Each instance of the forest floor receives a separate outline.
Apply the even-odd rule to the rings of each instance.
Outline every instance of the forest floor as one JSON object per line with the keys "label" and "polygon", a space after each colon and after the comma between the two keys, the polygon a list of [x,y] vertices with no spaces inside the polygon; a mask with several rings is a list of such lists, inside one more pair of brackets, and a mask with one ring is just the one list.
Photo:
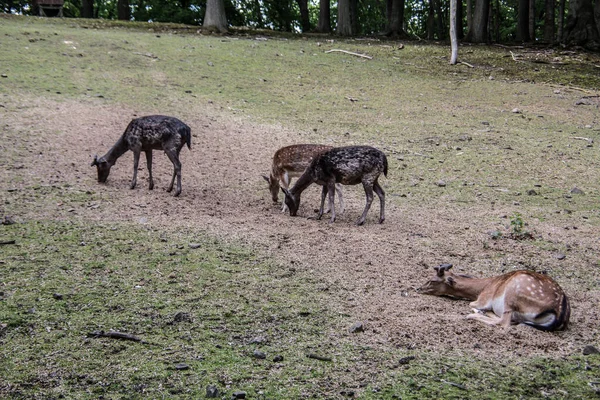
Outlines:
{"label": "forest floor", "polygon": [[[500,101],[505,109],[501,118],[540,121],[544,115],[553,135],[533,125],[541,134],[521,138],[540,152],[534,157],[515,145],[513,122],[498,123],[490,116],[491,125],[479,115],[456,131],[421,135],[415,142],[398,137],[370,140],[352,132],[323,133],[320,142],[342,144],[344,140],[374,145],[387,151],[391,166],[389,176],[380,180],[387,194],[385,224],[376,224],[380,206],[375,200],[364,226],[353,225],[365,206],[362,187],[344,187],[346,210],[334,224],[314,218],[321,190],[312,186],[303,197],[297,218],[280,212],[281,204],[273,204],[261,175],[268,173],[272,154],[283,145],[319,140],[320,128],[310,132],[305,126],[261,120],[217,101],[189,102],[181,118],[193,129],[192,150],[182,149],[183,191],[178,199],[165,192],[172,168],[166,157],[156,151],[154,158],[155,190],[148,191],[146,168],[141,165],[135,190],[128,189],[132,173],[132,153],[125,154],[113,168],[106,184],[98,184],[90,163],[94,154],[102,154],[112,146],[132,118],[161,111],[159,106],[138,106],[97,97],[71,98],[57,94],[4,91],[0,97],[3,135],[0,147],[6,156],[2,164],[0,216],[22,223],[35,220],[86,221],[104,226],[125,223],[162,231],[199,230],[226,243],[235,243],[250,249],[253,254],[273,260],[301,280],[309,277],[318,283],[308,290],[325,293],[329,312],[345,317],[329,331],[367,348],[455,354],[500,364],[542,357],[557,359],[579,355],[586,345],[599,346],[600,282],[597,272],[600,265],[600,198],[598,145],[600,128],[596,104],[575,106],[580,99],[595,93],[592,89],[543,87],[516,82],[497,83],[512,94]],[[468,302],[421,295],[415,291],[434,273],[432,267],[447,262],[454,263],[456,271],[484,277],[519,269],[543,271],[555,278],[568,294],[572,309],[570,328],[562,332],[543,332],[521,325],[505,330],[465,319],[470,312]],[[451,166],[465,151],[476,159],[481,156],[487,175],[474,183]],[[506,186],[500,176],[507,170],[518,182],[520,162],[535,178],[522,185]],[[522,216],[534,239],[511,238],[517,213]],[[423,148],[432,149],[430,165],[416,173]],[[492,147],[506,153],[505,162],[485,158]],[[437,106],[444,111],[447,105],[431,103],[410,112],[426,114]],[[357,322],[363,322],[364,332],[348,336],[347,329]],[[478,105],[464,106],[465,118],[480,110]],[[564,175],[558,168],[574,164],[572,175]],[[479,168],[479,164],[465,163],[466,170]],[[442,173],[431,173],[445,162]],[[437,156],[441,141],[445,156]],[[553,128],[554,124],[563,124],[563,130]],[[12,289],[3,288],[7,298]],[[585,193],[571,191],[577,186]]]}

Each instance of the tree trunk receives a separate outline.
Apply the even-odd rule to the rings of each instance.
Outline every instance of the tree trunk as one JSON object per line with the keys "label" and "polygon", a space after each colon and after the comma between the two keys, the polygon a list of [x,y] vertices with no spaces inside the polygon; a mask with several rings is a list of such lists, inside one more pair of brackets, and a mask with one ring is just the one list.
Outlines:
{"label": "tree trunk", "polygon": [[308,4],[308,0],[296,0],[300,9],[301,27],[303,33],[311,32],[310,31],[311,29],[310,24],[309,13]]}
{"label": "tree trunk", "polygon": [[94,10],[93,4],[93,0],[82,0],[81,7],[81,17],[84,18],[93,18],[93,8]]}
{"label": "tree trunk", "polygon": [[488,43],[488,19],[490,0],[476,0],[474,13],[473,18],[473,28],[472,32],[471,41],[477,43]]}
{"label": "tree trunk", "polygon": [[319,14],[319,18],[318,22],[317,31],[321,33],[331,33],[331,17],[330,0],[320,0]]}
{"label": "tree trunk", "polygon": [[529,42],[529,0],[518,0],[518,12],[517,31],[517,35],[516,40],[522,42]]}
{"label": "tree trunk", "polygon": [[451,50],[451,55],[450,64],[454,66],[457,62],[458,54],[457,29],[457,0],[450,0],[450,28]]}
{"label": "tree trunk", "polygon": [[563,40],[564,30],[565,7],[565,0],[559,0],[558,24],[558,26],[557,37],[559,41]]}
{"label": "tree trunk", "polygon": [[433,1],[435,0],[429,0],[428,12],[427,25],[427,39],[430,40],[434,40],[435,21],[434,14],[434,6]]}
{"label": "tree trunk", "polygon": [[555,0],[546,0],[545,8],[544,31],[544,41],[551,44],[555,42]]}
{"label": "tree trunk", "polygon": [[338,13],[337,30],[337,34],[344,36],[352,36],[357,34],[356,23],[356,18],[354,14],[356,10],[356,0],[338,0]]}
{"label": "tree trunk", "polygon": [[130,13],[129,0],[118,0],[117,3],[117,8],[118,20],[124,20],[129,21],[130,19]]}
{"label": "tree trunk", "polygon": [[565,42],[568,44],[576,44],[595,51],[600,50],[600,35],[598,25],[598,21],[596,21],[594,13],[594,7],[591,0],[571,0],[569,6],[569,11],[567,19],[567,25],[565,31]]}
{"label": "tree trunk", "polygon": [[529,40],[535,42],[536,38],[535,30],[536,26],[535,24],[536,20],[535,4],[535,0],[529,0],[529,21],[528,28],[529,36]]}
{"label": "tree trunk", "polygon": [[386,31],[386,35],[390,36],[394,36],[405,37],[405,33],[403,29],[404,12],[405,0],[388,0],[388,28]]}
{"label": "tree trunk", "polygon": [[461,40],[464,36],[463,16],[464,14],[463,1],[461,0],[457,0],[456,19],[457,23],[456,27],[457,39]]}
{"label": "tree trunk", "polygon": [[226,18],[224,0],[207,0],[206,9],[205,15],[203,23],[203,28],[211,32],[225,33],[228,32],[227,20]]}

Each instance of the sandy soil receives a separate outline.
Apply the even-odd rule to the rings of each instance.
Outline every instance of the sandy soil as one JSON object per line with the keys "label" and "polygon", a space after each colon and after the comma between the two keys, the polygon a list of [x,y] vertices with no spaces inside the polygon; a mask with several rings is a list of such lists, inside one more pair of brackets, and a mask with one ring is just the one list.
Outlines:
{"label": "sandy soil", "polygon": [[[318,276],[322,283],[318,290],[328,290],[332,299],[331,307],[350,316],[349,325],[356,321],[365,322],[366,332],[356,339],[366,344],[436,351],[458,351],[495,357],[543,354],[557,357],[580,352],[585,345],[598,343],[599,294],[585,289],[582,283],[592,275],[586,272],[597,257],[597,234],[589,227],[568,230],[550,222],[536,226],[538,233],[552,241],[572,248],[565,260],[558,260],[555,254],[526,241],[500,240],[485,248],[482,243],[489,240],[488,226],[478,227],[477,221],[511,212],[485,205],[466,210],[452,204],[443,209],[404,207],[401,198],[388,192],[386,223],[376,224],[379,211],[378,201],[374,202],[365,226],[357,227],[353,224],[364,208],[364,195],[361,187],[344,187],[347,211],[333,224],[308,218],[318,205],[320,188],[309,188],[296,218],[280,213],[280,205],[272,204],[266,184],[260,175],[268,172],[272,155],[280,146],[306,141],[302,136],[278,126],[261,126],[224,114],[212,105],[207,105],[191,118],[180,117],[193,128],[192,151],[182,149],[183,193],[178,199],[165,192],[173,169],[164,154],[154,153],[155,190],[148,191],[144,164],[138,175],[138,186],[134,191],[128,188],[132,172],[131,152],[122,157],[113,169],[106,185],[98,184],[90,163],[94,154],[104,154],[118,138],[132,117],[151,114],[147,111],[118,108],[91,101],[50,104],[39,100],[22,108],[15,103],[5,108],[5,123],[13,131],[26,132],[12,150],[23,152],[23,164],[9,166],[20,174],[38,177],[43,184],[70,184],[72,190],[102,192],[110,200],[68,209],[62,204],[32,205],[29,215],[15,216],[23,220],[32,217],[79,218],[151,224],[155,227],[184,225],[204,230],[227,240],[240,241],[292,268]],[[571,327],[565,332],[547,333],[523,326],[512,327],[507,331],[465,319],[470,310],[467,302],[421,295],[414,291],[433,273],[432,266],[451,261],[457,270],[479,276],[508,271],[525,264],[539,262],[543,269],[558,271],[565,266],[582,271],[561,275],[559,282],[570,296],[572,307]],[[36,135],[52,139],[37,142]]]}

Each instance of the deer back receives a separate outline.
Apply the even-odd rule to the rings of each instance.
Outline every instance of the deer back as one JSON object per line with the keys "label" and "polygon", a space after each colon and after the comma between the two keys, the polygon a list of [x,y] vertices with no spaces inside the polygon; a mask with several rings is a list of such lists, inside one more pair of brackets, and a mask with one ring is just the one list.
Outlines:
{"label": "deer back", "polygon": [[566,328],[570,317],[570,307],[567,296],[559,285],[551,277],[531,271],[519,270],[495,277],[479,296],[476,302],[476,308],[490,306],[498,316],[507,310],[512,310],[514,322],[520,322],[544,330],[554,330]]}

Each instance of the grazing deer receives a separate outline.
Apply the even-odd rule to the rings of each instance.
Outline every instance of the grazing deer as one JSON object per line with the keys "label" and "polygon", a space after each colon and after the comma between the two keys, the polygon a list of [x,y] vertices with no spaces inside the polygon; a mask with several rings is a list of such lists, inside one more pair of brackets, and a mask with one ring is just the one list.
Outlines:
{"label": "grazing deer", "polygon": [[[475,313],[471,314],[466,318],[478,320],[490,325],[501,325],[507,328],[512,324],[525,324],[541,330],[549,331],[566,329],[570,316],[570,305],[567,297],[559,285],[549,277],[532,271],[520,270],[489,278],[474,278],[467,275],[455,274],[449,271],[453,264],[443,264],[434,268],[437,274],[418,291],[424,294],[462,298],[475,301],[469,303]],[[496,316],[486,316],[487,311],[492,311]]]}
{"label": "grazing deer", "polygon": [[134,155],[134,167],[133,178],[130,186],[131,190],[136,187],[140,152],[145,151],[149,178],[149,189],[153,190],[154,184],[152,174],[152,150],[163,150],[173,164],[174,168],[173,176],[167,191],[172,191],[175,179],[177,177],[177,187],[174,195],[178,196],[181,192],[181,163],[179,159],[180,150],[185,144],[191,150],[191,130],[186,124],[174,117],[155,115],[137,118],[132,120],[121,137],[111,149],[103,156],[99,158],[95,156],[91,166],[97,166],[98,176],[98,182],[105,183],[108,177],[111,167],[115,164],[117,159],[130,149]]}
{"label": "grazing deer", "polygon": [[[332,146],[313,144],[298,144],[280,148],[274,155],[273,159],[271,172],[269,177],[263,175],[263,178],[268,182],[273,202],[277,204],[280,187],[288,189],[292,178],[300,177],[309,165],[315,156],[320,154],[333,148]],[[342,193],[340,184],[336,184],[336,190],[339,198],[340,208],[340,214],[343,213],[344,205]],[[287,207],[284,201],[282,208],[282,212],[287,211]]]}
{"label": "grazing deer", "polygon": [[373,199],[373,191],[377,194],[380,200],[380,216],[379,223],[383,223],[385,219],[384,213],[385,195],[383,190],[378,183],[378,179],[381,173],[387,176],[388,166],[387,159],[384,153],[372,147],[366,146],[352,146],[346,147],[334,148],[315,157],[309,166],[290,190],[281,188],[285,195],[285,202],[289,209],[291,216],[295,216],[299,208],[301,193],[314,182],[323,186],[319,213],[317,219],[322,218],[325,198],[329,194],[329,205],[331,212],[331,224],[336,218],[334,203],[336,182],[346,185],[354,185],[362,183],[366,194],[366,206],[361,216],[355,224],[360,225],[364,224],[367,214]]}

